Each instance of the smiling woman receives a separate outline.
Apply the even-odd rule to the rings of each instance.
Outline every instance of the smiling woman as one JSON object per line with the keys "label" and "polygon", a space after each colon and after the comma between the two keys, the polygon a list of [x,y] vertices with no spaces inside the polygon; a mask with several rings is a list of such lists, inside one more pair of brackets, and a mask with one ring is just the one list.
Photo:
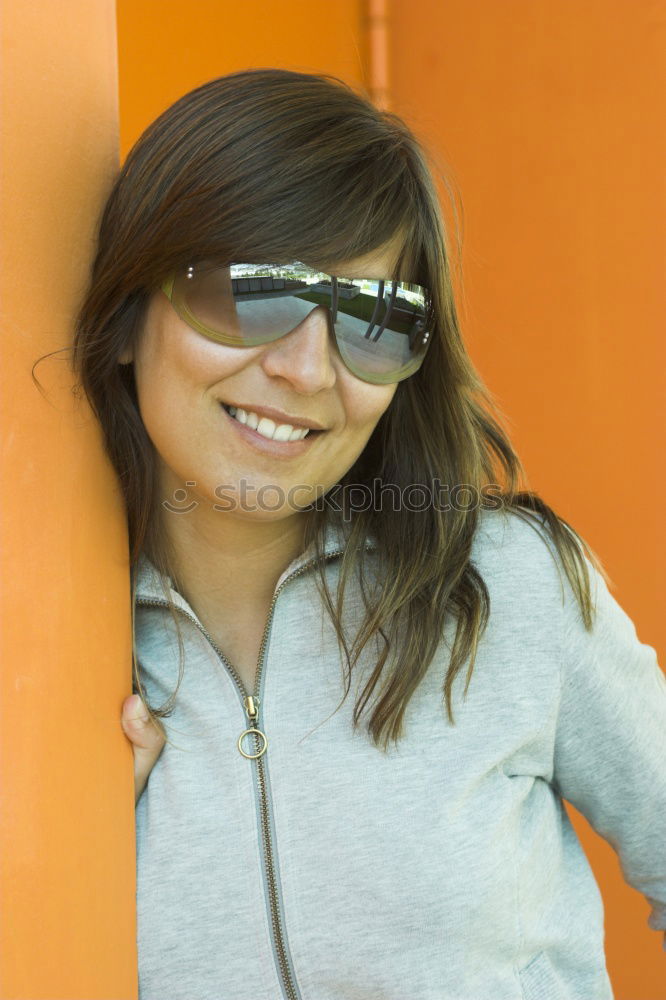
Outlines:
{"label": "smiling woman", "polygon": [[[221,519],[214,508],[216,484],[232,482],[239,492],[241,479],[250,480],[252,494],[270,484],[284,497],[283,505],[259,508],[246,528],[241,557],[251,545],[275,545],[273,578],[287,557],[297,554],[301,542],[295,533],[296,550],[279,545],[292,513],[286,496],[296,480],[310,488],[301,495],[301,507],[312,503],[347,474],[394,395],[398,381],[371,383],[351,373],[329,331],[330,311],[280,293],[268,312],[263,296],[236,302],[227,282],[215,277],[203,292],[192,291],[177,311],[163,290],[153,293],[137,341],[120,355],[120,364],[132,363],[142,421],[159,455],[160,496],[170,496],[188,480],[200,505],[185,527],[183,519],[167,519],[165,528],[177,554],[172,574],[187,586],[187,562],[191,560],[193,536],[222,541],[221,531],[238,539],[240,528],[233,518]],[[397,247],[391,245],[346,266],[344,272],[374,277],[395,272]],[[369,353],[391,360],[379,343],[364,339],[365,327],[355,321],[359,332],[346,330],[346,338],[364,341]],[[215,574],[225,573],[211,550],[205,590],[216,586]],[[382,377],[401,374],[398,354]],[[292,316],[274,306],[293,303]],[[268,576],[266,598],[272,594],[275,579]],[[314,429],[304,437],[301,429],[310,425]],[[199,553],[200,568],[207,554]],[[294,530],[302,519],[293,518]],[[297,440],[284,440],[294,432]]]}
{"label": "smiling woman", "polygon": [[603,951],[603,912],[599,892],[561,800],[571,800],[619,853],[625,878],[651,903],[650,927],[666,929],[666,854],[659,820],[666,812],[666,684],[654,654],[610,593],[602,565],[573,528],[535,493],[518,489],[522,466],[462,342],[440,210],[425,155],[407,126],[334,78],[264,68],[219,77],[186,94],[152,123],[130,152],[105,206],[90,282],[78,316],[73,363],[100,424],[127,503],[134,622],[134,681],[166,745],[123,720],[137,757],[137,913],[140,1000],[202,1000],[253,995],[258,1000],[432,1000],[612,998]]}

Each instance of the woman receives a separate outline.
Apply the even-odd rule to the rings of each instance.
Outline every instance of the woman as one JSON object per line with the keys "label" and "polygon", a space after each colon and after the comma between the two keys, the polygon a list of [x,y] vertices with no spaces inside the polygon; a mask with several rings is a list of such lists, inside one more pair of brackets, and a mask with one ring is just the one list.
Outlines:
{"label": "woman", "polygon": [[139,984],[142,1000],[298,999],[307,1000],[503,1000],[613,997],[604,960],[602,898],[561,800],[570,800],[619,853],[625,878],[650,901],[650,927],[666,930],[666,682],[651,647],[639,641],[632,623],[610,593],[601,564],[575,531],[532,491],[519,491],[520,464],[460,337],[438,200],[422,150],[399,117],[379,111],[337,79],[270,69],[237,73],[211,81],[182,97],[149,127],[130,152],[106,204],[88,292],[78,318],[75,367],[101,425],[127,503],[135,628],[135,697],[125,701],[122,723],[136,753]]}

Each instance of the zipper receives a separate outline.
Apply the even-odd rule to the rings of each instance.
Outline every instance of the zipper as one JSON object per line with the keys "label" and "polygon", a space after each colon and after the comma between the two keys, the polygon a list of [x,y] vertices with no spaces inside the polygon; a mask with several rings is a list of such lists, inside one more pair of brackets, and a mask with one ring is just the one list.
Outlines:
{"label": "zipper", "polygon": [[[259,789],[260,812],[265,864],[264,868],[269,890],[271,924],[273,929],[274,947],[282,980],[283,993],[287,1000],[300,1000],[300,993],[293,977],[280,914],[278,898],[279,891],[273,859],[274,853],[271,836],[270,812],[263,756],[268,746],[268,739],[259,726],[260,689],[266,646],[277,598],[286,584],[312,566],[318,561],[314,559],[304,564],[288,576],[274,593],[268,614],[259,651],[254,694],[248,694],[241,678],[233,666],[226,658],[211,636],[197,619],[182,607],[176,606],[202,632],[234,679],[250,725],[240,735],[236,744],[242,756],[256,760],[256,770]],[[254,734],[255,753],[246,753],[242,747],[242,739],[248,734]],[[166,600],[137,597],[138,604],[168,607]],[[325,560],[343,553],[345,549],[336,549],[324,554]]]}

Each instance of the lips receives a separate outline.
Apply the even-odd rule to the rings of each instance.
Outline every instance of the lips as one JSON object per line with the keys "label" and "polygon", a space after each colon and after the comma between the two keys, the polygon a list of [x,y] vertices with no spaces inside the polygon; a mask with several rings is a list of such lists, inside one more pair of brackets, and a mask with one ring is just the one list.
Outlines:
{"label": "lips", "polygon": [[234,433],[239,434],[244,441],[255,450],[277,458],[298,457],[310,448],[315,437],[319,436],[324,431],[310,430],[305,437],[291,441],[281,441],[265,437],[256,430],[236,419],[227,409],[226,404],[220,402],[220,408],[224,413],[226,418],[233,425]]}
{"label": "lips", "polygon": [[264,406],[241,402],[233,402],[221,400],[219,402],[226,408],[230,408],[234,411],[241,409],[248,413],[253,413],[260,419],[265,418],[271,420],[277,426],[287,424],[296,429],[323,430],[329,429],[311,418],[293,417],[281,410],[268,406]]}
{"label": "lips", "polygon": [[[289,425],[292,429],[289,433],[290,435],[295,434],[295,438],[280,436],[281,437],[270,436],[266,433],[262,433],[259,428],[266,419],[273,427],[276,433],[279,427],[284,426],[269,418],[262,418],[257,411],[242,411],[247,415],[245,420],[239,418],[237,408],[223,403],[222,405],[225,410],[233,419],[264,437],[268,440],[273,440],[285,443],[290,443],[296,440],[302,440],[314,431],[304,427],[300,427],[296,425]],[[259,417],[259,421],[255,418]]]}

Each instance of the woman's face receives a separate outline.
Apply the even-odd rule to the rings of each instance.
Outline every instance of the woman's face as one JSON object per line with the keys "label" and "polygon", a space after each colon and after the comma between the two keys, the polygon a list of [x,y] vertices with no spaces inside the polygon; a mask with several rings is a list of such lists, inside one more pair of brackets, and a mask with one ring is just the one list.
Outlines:
{"label": "woman's face", "polygon": [[[376,385],[361,381],[346,368],[329,333],[325,311],[316,309],[284,337],[264,345],[239,349],[214,342],[187,326],[161,290],[153,295],[136,347],[121,357],[123,363],[133,360],[141,416],[160,460],[161,503],[175,510],[187,510],[193,499],[245,518],[279,519],[323,496],[348,471],[363,450],[375,426],[393,398],[398,384]],[[263,410],[274,409],[287,416],[274,423],[313,423],[323,428],[294,443],[268,440],[230,415],[222,404],[254,411],[261,419]],[[389,245],[380,251],[337,266],[336,273],[384,278],[392,273],[395,249]]]}

